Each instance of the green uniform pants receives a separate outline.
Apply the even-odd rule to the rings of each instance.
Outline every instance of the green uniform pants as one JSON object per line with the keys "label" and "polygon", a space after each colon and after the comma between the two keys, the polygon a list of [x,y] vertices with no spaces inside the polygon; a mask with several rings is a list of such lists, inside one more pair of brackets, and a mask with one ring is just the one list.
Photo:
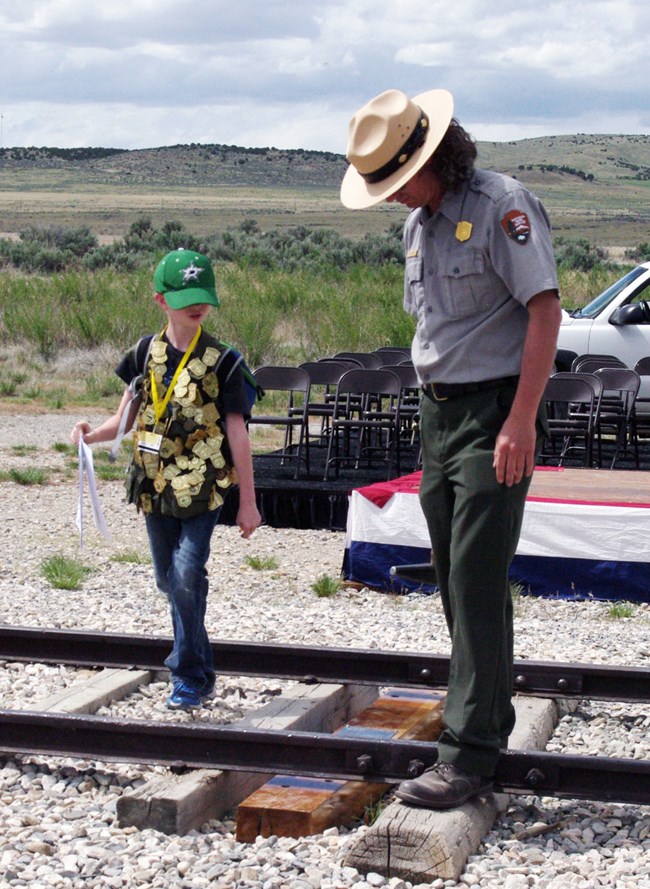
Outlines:
{"label": "green uniform pants", "polygon": [[[439,740],[439,758],[472,773],[485,776],[493,775],[500,750],[514,727],[515,717],[511,699],[513,680],[513,618],[508,572],[517,547],[530,477],[511,487],[497,483],[493,460],[496,437],[509,412],[516,388],[515,382],[438,402],[423,395],[421,405],[421,429],[423,464],[420,499],[431,538],[433,559],[452,646],[449,683],[444,713],[444,729]],[[544,427],[538,422],[540,435]]]}

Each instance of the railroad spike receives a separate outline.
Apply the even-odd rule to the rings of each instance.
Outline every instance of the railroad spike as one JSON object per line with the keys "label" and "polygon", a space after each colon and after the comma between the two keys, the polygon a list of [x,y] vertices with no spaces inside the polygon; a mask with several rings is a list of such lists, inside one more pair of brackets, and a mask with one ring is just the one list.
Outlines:
{"label": "railroad spike", "polygon": [[419,777],[423,773],[425,769],[425,763],[418,759],[414,759],[409,762],[407,770],[407,774],[408,778],[413,779]]}
{"label": "railroad spike", "polygon": [[525,778],[525,783],[529,786],[534,788],[538,786],[543,783],[546,778],[545,773],[541,770],[537,768],[532,768],[527,774]]}
{"label": "railroad spike", "polygon": [[359,770],[362,774],[368,774],[372,772],[374,768],[374,764],[372,755],[367,754],[363,754],[357,758],[357,766]]}

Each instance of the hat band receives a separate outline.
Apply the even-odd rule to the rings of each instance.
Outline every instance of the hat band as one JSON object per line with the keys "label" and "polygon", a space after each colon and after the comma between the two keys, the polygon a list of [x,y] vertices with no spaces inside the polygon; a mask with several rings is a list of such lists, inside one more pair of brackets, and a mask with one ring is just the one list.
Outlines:
{"label": "hat band", "polygon": [[424,143],[426,138],[429,122],[428,117],[421,111],[420,117],[413,131],[397,154],[382,167],[369,173],[361,174],[363,178],[367,183],[372,184],[379,182],[387,178],[402,167]]}

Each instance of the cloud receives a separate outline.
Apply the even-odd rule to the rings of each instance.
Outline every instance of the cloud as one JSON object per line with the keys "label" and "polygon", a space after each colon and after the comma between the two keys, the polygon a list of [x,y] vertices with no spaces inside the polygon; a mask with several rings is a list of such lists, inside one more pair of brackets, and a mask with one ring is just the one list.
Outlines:
{"label": "cloud", "polygon": [[474,126],[475,134],[498,131],[515,138],[535,132],[621,132],[621,123],[634,132],[649,132],[645,38],[650,27],[650,5],[644,0],[552,0],[548,5],[532,0],[494,4],[485,0],[332,0],[307,0],[290,6],[278,0],[185,0],[114,0],[105,4],[90,4],[85,0],[23,0],[0,9],[0,101],[4,144],[108,145],[134,148],[185,141],[343,150],[348,120],[357,108],[383,89],[395,86],[413,94],[442,85],[454,92],[458,117]]}

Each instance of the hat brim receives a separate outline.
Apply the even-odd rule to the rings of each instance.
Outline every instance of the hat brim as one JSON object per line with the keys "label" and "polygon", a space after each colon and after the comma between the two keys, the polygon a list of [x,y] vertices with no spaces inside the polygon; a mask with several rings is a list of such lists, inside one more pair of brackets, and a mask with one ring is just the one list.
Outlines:
{"label": "hat brim", "polygon": [[429,126],[424,144],[394,173],[377,183],[368,183],[354,166],[350,165],[344,176],[341,186],[340,197],[344,206],[350,209],[360,209],[367,208],[381,202],[399,190],[415,173],[419,171],[433,154],[445,135],[453,116],[453,96],[445,89],[436,89],[413,97],[412,101],[422,109],[429,119]]}
{"label": "hat brim", "polygon": [[181,309],[192,305],[203,304],[208,304],[216,307],[220,307],[220,301],[214,288],[187,288],[177,291],[169,291],[163,294],[165,301],[170,308],[175,309]]}

